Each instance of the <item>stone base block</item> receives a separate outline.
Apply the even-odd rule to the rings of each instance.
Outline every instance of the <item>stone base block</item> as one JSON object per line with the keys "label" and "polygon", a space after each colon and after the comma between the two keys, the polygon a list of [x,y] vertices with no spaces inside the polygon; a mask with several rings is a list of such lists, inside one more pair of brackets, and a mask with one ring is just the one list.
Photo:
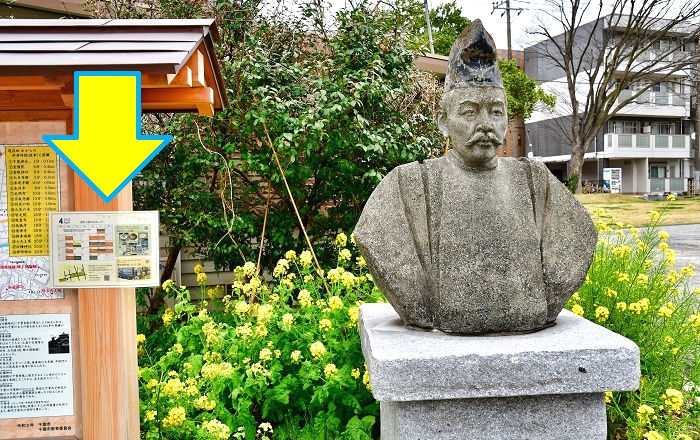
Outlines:
{"label": "stone base block", "polygon": [[381,440],[591,440],[605,440],[607,432],[604,397],[602,393],[551,395],[495,398],[394,402],[381,402]]}
{"label": "stone base block", "polygon": [[374,397],[380,401],[382,440],[606,440],[605,391],[635,390],[638,386],[640,375],[639,348],[631,341],[564,309],[554,326],[534,333],[514,335],[461,336],[407,329],[389,304],[365,304],[360,307],[360,330],[363,352],[369,371]]}

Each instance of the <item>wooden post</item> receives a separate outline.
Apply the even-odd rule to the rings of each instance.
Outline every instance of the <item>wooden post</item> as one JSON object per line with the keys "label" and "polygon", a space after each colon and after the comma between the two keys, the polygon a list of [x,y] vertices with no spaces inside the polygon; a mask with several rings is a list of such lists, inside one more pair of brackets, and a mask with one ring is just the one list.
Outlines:
{"label": "wooden post", "polygon": [[[78,289],[79,326],[81,338],[80,357],[82,380],[83,435],[85,440],[137,440],[139,436],[139,410],[137,364],[135,290],[131,288],[112,289]],[[75,211],[132,211],[132,191],[130,183],[107,205],[78,175],[74,175],[74,195]]]}

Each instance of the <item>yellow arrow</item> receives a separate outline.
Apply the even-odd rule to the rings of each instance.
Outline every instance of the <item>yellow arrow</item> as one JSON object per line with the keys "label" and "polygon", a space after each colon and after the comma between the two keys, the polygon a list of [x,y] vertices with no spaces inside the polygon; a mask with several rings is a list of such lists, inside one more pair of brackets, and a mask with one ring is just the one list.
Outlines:
{"label": "yellow arrow", "polygon": [[173,137],[168,135],[142,135],[141,130],[141,72],[99,72],[81,71],[75,73],[74,126],[73,135],[44,135],[43,140],[107,202],[111,201]]}

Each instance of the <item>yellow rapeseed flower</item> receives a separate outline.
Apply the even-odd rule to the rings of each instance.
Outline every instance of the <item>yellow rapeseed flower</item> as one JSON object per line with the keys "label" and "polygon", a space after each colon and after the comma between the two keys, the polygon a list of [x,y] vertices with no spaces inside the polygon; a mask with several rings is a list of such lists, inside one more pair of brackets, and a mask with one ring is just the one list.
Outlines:
{"label": "yellow rapeseed flower", "polygon": [[628,282],[630,281],[629,274],[617,271],[617,280],[620,282]]}
{"label": "yellow rapeseed flower", "polygon": [[596,319],[600,322],[605,322],[608,318],[610,313],[608,308],[603,306],[599,306],[595,311],[595,315]]}
{"label": "yellow rapeseed flower", "polygon": [[611,403],[612,399],[612,392],[608,392],[610,391],[604,393],[604,397],[605,403]]}
{"label": "yellow rapeseed flower", "polygon": [[335,364],[331,363],[330,363],[325,366],[324,371],[324,375],[328,378],[330,378],[334,376],[338,371],[338,370]]}
{"label": "yellow rapeseed flower", "polygon": [[328,300],[328,306],[333,310],[342,309],[343,305],[342,299],[338,296],[331,296]]}
{"label": "yellow rapeseed flower", "polygon": [[268,348],[264,348],[260,350],[259,355],[259,359],[262,361],[271,360],[272,358],[272,351]]}
{"label": "yellow rapeseed flower", "polygon": [[571,309],[572,312],[580,316],[583,316],[584,312],[584,310],[582,306],[578,304],[575,304]]}
{"label": "yellow rapeseed flower", "polygon": [[637,415],[638,419],[641,424],[647,424],[650,420],[650,416],[654,414],[655,410],[651,407],[645,404],[644,404],[639,407],[637,411]]}
{"label": "yellow rapeseed flower", "polygon": [[358,322],[359,314],[359,307],[353,306],[348,309],[348,313],[350,321],[351,324],[355,324]]}
{"label": "yellow rapeseed flower", "polygon": [[670,236],[669,235],[666,231],[661,231],[657,233],[658,237],[662,239],[663,241],[667,241],[668,240]]}
{"label": "yellow rapeseed flower", "polygon": [[310,347],[310,352],[314,359],[318,359],[322,357],[326,354],[327,351],[323,343],[319,341],[315,341],[317,342],[312,343]]}
{"label": "yellow rapeseed flower", "polygon": [[312,299],[311,294],[308,290],[304,289],[299,292],[298,297],[298,301],[302,308],[303,307],[310,307],[312,303]]}
{"label": "yellow rapeseed flower", "polygon": [[673,310],[665,305],[659,308],[658,315],[664,317],[668,318],[672,316]]}
{"label": "yellow rapeseed flower", "polygon": [[294,323],[294,316],[290,313],[285,313],[282,317],[282,324],[286,327],[291,327]]}
{"label": "yellow rapeseed flower", "polygon": [[183,407],[178,406],[170,409],[167,416],[162,421],[164,427],[173,427],[181,425],[186,419],[186,413]]}
{"label": "yellow rapeseed flower", "polygon": [[352,257],[351,251],[346,248],[344,248],[340,250],[338,257],[340,261],[350,261],[350,260]]}
{"label": "yellow rapeseed flower", "polygon": [[154,420],[157,415],[157,411],[153,410],[147,410],[145,414],[145,419],[146,421],[150,421]]}
{"label": "yellow rapeseed flower", "polygon": [[303,251],[299,254],[299,261],[304,268],[310,266],[313,260],[313,258],[311,252],[307,250]]}
{"label": "yellow rapeseed flower", "polygon": [[164,312],[162,316],[162,320],[164,325],[167,326],[173,321],[174,317],[174,310],[168,307]]}
{"label": "yellow rapeseed flower", "polygon": [[665,440],[665,437],[659,433],[660,432],[653,430],[655,431],[650,431],[644,434],[643,438],[646,440]]}
{"label": "yellow rapeseed flower", "polygon": [[225,424],[216,419],[212,419],[202,425],[211,435],[218,439],[223,440],[230,438],[230,428]]}
{"label": "yellow rapeseed flower", "polygon": [[649,211],[650,220],[653,222],[654,222],[658,221],[660,217],[660,213],[654,210],[650,210],[652,211]]}
{"label": "yellow rapeseed flower", "polygon": [[295,251],[294,250],[290,250],[285,253],[285,259],[292,262],[296,260],[297,259],[297,255]]}
{"label": "yellow rapeseed flower", "polygon": [[347,235],[341,232],[336,237],[335,242],[336,246],[340,248],[344,248],[347,244]]}
{"label": "yellow rapeseed flower", "polygon": [[670,194],[667,196],[667,200],[670,201],[674,201],[676,200],[676,196],[674,194]]}
{"label": "yellow rapeseed flower", "polygon": [[351,376],[356,379],[358,379],[360,376],[361,375],[360,370],[359,368],[356,368],[351,371]]}
{"label": "yellow rapeseed flower", "polygon": [[141,334],[137,334],[136,341],[137,339],[137,344],[141,344],[145,342],[146,338],[145,335]]}
{"label": "yellow rapeseed flower", "polygon": [[290,357],[291,358],[293,362],[298,362],[301,357],[301,351],[297,350],[295,350],[291,352]]}
{"label": "yellow rapeseed flower", "polygon": [[249,312],[250,308],[249,304],[245,301],[239,301],[234,305],[234,310],[238,315],[242,316]]}
{"label": "yellow rapeseed flower", "polygon": [[356,259],[357,264],[359,267],[363,267],[366,266],[366,262],[364,258],[365,257],[359,256]]}
{"label": "yellow rapeseed flower", "polygon": [[321,319],[319,322],[319,328],[323,331],[329,330],[333,328],[332,322],[328,319]]}
{"label": "yellow rapeseed flower", "polygon": [[627,308],[627,304],[624,302],[617,302],[615,308],[620,311],[625,311]]}
{"label": "yellow rapeseed flower", "polygon": [[681,391],[675,389],[669,388],[661,397],[664,401],[664,403],[668,406],[674,411],[678,412],[682,408],[684,401],[683,395]]}

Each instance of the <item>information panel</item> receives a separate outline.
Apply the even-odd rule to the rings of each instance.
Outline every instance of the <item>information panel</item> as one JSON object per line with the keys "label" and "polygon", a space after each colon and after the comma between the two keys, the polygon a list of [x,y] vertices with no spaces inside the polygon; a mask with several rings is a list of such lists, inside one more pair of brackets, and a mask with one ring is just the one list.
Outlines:
{"label": "information panel", "polygon": [[51,275],[53,287],[151,287],[159,285],[159,222],[158,211],[135,211],[131,212],[59,212],[49,214],[50,234]]}
{"label": "information panel", "polygon": [[59,184],[56,154],[48,146],[0,146],[0,300],[23,300],[63,298],[63,290],[51,287],[49,272],[49,239],[48,212],[59,210]]}
{"label": "information panel", "polygon": [[58,211],[58,182],[57,159],[55,152],[46,146],[16,146],[6,148],[7,197],[8,213],[10,228],[10,256],[27,256],[48,255],[48,213]]}
{"label": "information panel", "polygon": [[73,398],[72,347],[70,314],[33,314],[29,315],[0,315],[0,419],[65,416],[74,415]]}

